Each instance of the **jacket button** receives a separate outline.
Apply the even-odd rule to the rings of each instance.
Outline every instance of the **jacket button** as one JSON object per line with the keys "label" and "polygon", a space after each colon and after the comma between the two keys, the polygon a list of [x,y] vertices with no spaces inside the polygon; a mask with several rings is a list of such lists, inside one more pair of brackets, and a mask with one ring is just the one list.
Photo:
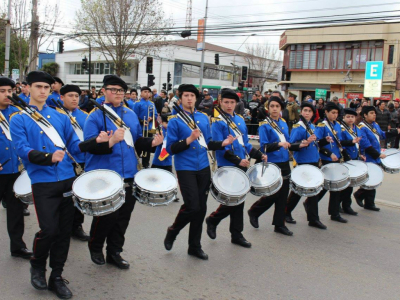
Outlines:
{"label": "jacket button", "polygon": [[46,146],[43,146],[43,149],[46,149]]}
{"label": "jacket button", "polygon": [[6,151],[7,150],[10,148],[6,147]]}
{"label": "jacket button", "polygon": [[40,131],[40,134],[43,134],[43,131]]}

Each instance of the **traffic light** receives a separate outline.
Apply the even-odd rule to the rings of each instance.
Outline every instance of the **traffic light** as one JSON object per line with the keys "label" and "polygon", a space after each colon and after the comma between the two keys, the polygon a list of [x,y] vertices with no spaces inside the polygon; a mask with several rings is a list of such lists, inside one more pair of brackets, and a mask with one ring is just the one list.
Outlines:
{"label": "traffic light", "polygon": [[82,69],[86,70],[88,66],[88,63],[87,65],[88,59],[87,61],[86,55],[82,60]]}
{"label": "traffic light", "polygon": [[154,80],[155,80],[155,76],[150,74],[148,74],[148,77],[147,86],[150,87],[155,85]]}
{"label": "traffic light", "polygon": [[241,80],[238,84],[238,89],[239,91],[243,91],[244,84]]}
{"label": "traffic light", "polygon": [[59,39],[58,44],[58,51],[59,53],[63,53],[64,49],[64,43],[63,39]]}
{"label": "traffic light", "polygon": [[166,86],[168,84],[164,83],[162,85],[162,89],[165,90],[167,89]]}
{"label": "traffic light", "polygon": [[172,89],[172,84],[170,83],[168,83],[168,86],[167,91],[173,90]]}
{"label": "traffic light", "polygon": [[247,81],[248,75],[248,67],[246,66],[242,66],[241,73],[241,80],[246,81]]}
{"label": "traffic light", "polygon": [[219,54],[215,54],[215,65],[219,65]]}
{"label": "traffic light", "polygon": [[146,72],[147,74],[152,73],[153,73],[153,58],[151,57],[147,57],[146,60]]}
{"label": "traffic light", "polygon": [[167,81],[168,83],[171,82],[171,74],[169,71],[167,74]]}

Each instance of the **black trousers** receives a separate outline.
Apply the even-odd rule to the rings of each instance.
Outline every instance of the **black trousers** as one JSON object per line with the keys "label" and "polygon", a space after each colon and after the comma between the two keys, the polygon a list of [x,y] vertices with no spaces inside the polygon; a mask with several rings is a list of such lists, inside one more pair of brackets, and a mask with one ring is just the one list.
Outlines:
{"label": "black trousers", "polygon": [[201,241],[202,227],[207,209],[207,201],[210,184],[211,175],[210,168],[208,167],[198,171],[177,171],[177,175],[180,188],[184,203],[180,209],[174,223],[169,229],[173,231],[177,234],[188,224],[190,224],[189,233],[189,248],[194,249],[201,249]]}
{"label": "black trousers", "polygon": [[[93,217],[90,232],[89,250],[95,252],[102,252],[105,241],[107,245],[106,249],[108,253],[113,255],[117,253],[123,252],[123,247],[125,240],[125,234],[137,199],[132,194],[132,186],[129,186],[125,188],[125,203],[116,211],[108,215],[97,217]],[[133,182],[132,178],[130,179],[125,179],[125,182]]]}
{"label": "black trousers", "polygon": [[[340,196],[341,192],[331,191],[330,192],[329,204],[328,209],[328,214],[332,216],[336,216],[339,215],[340,201]],[[324,189],[318,194],[318,201],[319,201],[323,198],[327,191],[328,190]],[[339,161],[333,162],[334,161],[330,161],[322,160],[322,164],[325,165],[331,163],[339,163]]]}
{"label": "black trousers", "polygon": [[[79,228],[80,226],[81,228],[84,221],[84,216],[75,206],[75,210],[73,222],[73,231]],[[79,164],[83,170],[85,166],[85,163],[79,163]],[[75,167],[75,163],[73,163],[74,169],[74,171],[77,177],[78,176],[80,175],[76,173]]]}
{"label": "black trousers", "polygon": [[170,166],[164,166],[156,165],[152,164],[151,168],[156,168],[166,170],[172,173],[172,165]]}
{"label": "black trousers", "polygon": [[363,200],[364,200],[364,207],[370,207],[375,205],[376,189],[370,190],[368,190],[360,188],[360,189],[355,192],[355,195],[359,198]]}
{"label": "black trousers", "polygon": [[353,187],[347,187],[347,188],[343,190],[340,192],[340,196],[339,203],[341,203],[343,208],[346,209],[346,208],[350,208],[352,203],[351,196],[353,192]]}
{"label": "black trousers", "polygon": [[[142,153],[146,156],[142,156],[142,164],[143,168],[148,168],[150,164],[149,161],[150,163],[150,156],[152,152],[150,151],[146,151],[148,152],[144,152]],[[148,133],[148,137],[152,137],[153,135],[154,134]]]}
{"label": "black trousers", "polygon": [[13,174],[4,174],[0,175],[0,199],[6,202],[7,206],[7,228],[10,239],[10,251],[12,252],[20,250],[22,248],[26,248],[26,245],[22,238],[24,233],[24,220],[23,211],[25,206],[20,200],[15,197],[13,190],[13,186],[15,181],[19,177],[20,173]]}
{"label": "black trousers", "polygon": [[37,183],[32,185],[32,190],[35,208],[39,224],[40,231],[35,234],[35,238],[33,244],[33,251],[34,255],[31,261],[31,267],[38,269],[45,270],[47,258],[50,254],[50,262],[49,264],[52,269],[51,277],[61,276],[68,254],[70,243],[70,238],[74,214],[74,205],[71,197],[63,197],[63,193],[71,191],[73,182],[75,178],[71,178],[63,181],[47,183]]}
{"label": "black trousers", "polygon": [[[258,217],[266,211],[275,203],[275,208],[272,225],[280,227],[285,225],[285,209],[289,191],[289,178],[283,180],[283,183],[281,188],[278,192],[271,196],[263,196],[251,206],[250,210],[252,214]],[[282,163],[276,163],[277,166],[281,168],[282,176],[286,176],[290,175],[290,167],[289,162],[284,162]]]}

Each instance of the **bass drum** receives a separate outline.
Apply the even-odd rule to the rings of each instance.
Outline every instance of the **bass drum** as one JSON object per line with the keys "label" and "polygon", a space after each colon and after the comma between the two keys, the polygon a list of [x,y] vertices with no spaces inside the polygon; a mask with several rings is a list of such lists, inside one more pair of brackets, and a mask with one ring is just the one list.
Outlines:
{"label": "bass drum", "polygon": [[375,163],[367,162],[368,172],[369,177],[367,181],[362,185],[361,184],[361,188],[368,190],[372,190],[377,188],[382,184],[384,176],[384,174],[381,167]]}
{"label": "bass drum", "polygon": [[262,174],[263,163],[259,163],[254,165],[248,170],[246,174],[247,174],[250,180],[251,187],[250,191],[253,195],[260,196],[269,196],[274,194],[278,192],[282,186],[283,182],[283,178],[282,177],[280,168],[276,165],[272,163],[266,163],[266,168],[263,175]]}
{"label": "bass drum", "polygon": [[21,175],[18,177],[14,183],[13,188],[16,198],[18,198],[25,204],[29,205],[34,204],[33,200],[31,184],[31,181],[28,175],[27,171],[22,171]]}
{"label": "bass drum", "polygon": [[228,167],[224,167],[218,168],[212,177],[212,182],[210,188],[211,195],[220,203],[227,206],[235,206],[240,204],[244,202],[247,194],[250,189],[250,182],[248,177],[245,172],[235,167]]}
{"label": "bass drum", "polygon": [[324,184],[324,176],[320,169],[312,165],[300,165],[293,169],[291,173],[290,184],[290,189],[295,193],[301,196],[310,197],[317,195],[322,191]]}
{"label": "bass drum", "polygon": [[383,170],[388,173],[393,174],[399,173],[400,171],[400,151],[397,149],[388,149],[383,152],[388,157],[381,159],[382,165]]}

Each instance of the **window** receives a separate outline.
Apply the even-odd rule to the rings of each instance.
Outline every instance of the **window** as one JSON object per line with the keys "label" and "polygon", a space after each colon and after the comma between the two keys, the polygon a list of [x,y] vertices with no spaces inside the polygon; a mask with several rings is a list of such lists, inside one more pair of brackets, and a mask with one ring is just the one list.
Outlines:
{"label": "window", "polygon": [[394,45],[389,45],[388,63],[389,64],[393,64],[394,52]]}
{"label": "window", "polygon": [[198,66],[196,66],[184,64],[182,66],[182,77],[193,78],[199,78],[200,74],[200,67]]}
{"label": "window", "polygon": [[221,80],[230,81],[232,80],[232,73],[228,72],[224,72],[223,71],[219,72],[221,73]]}
{"label": "window", "polygon": [[206,67],[204,68],[203,77],[206,79],[215,79],[219,80],[219,72],[220,74],[219,70],[213,69],[211,69]]}

